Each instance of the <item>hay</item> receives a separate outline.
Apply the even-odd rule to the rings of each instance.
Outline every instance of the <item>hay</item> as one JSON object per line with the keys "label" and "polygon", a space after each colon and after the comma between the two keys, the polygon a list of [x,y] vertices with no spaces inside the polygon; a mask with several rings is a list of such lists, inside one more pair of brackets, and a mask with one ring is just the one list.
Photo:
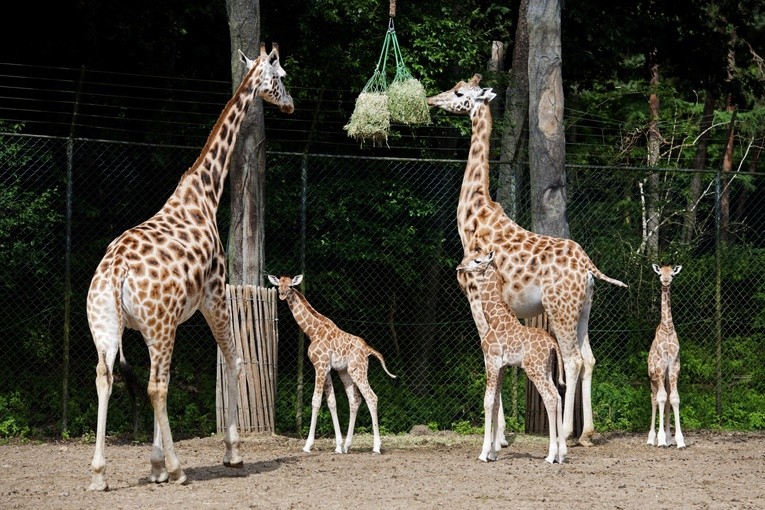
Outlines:
{"label": "hay", "polygon": [[390,129],[390,113],[388,109],[388,96],[383,92],[362,92],[356,100],[355,108],[347,125],[343,128],[348,132],[348,136],[356,139],[365,140],[370,140],[374,142],[380,142],[387,141],[387,137]]}
{"label": "hay", "polygon": [[410,125],[423,125],[430,124],[431,120],[425,92],[423,85],[416,78],[410,77],[402,80],[395,79],[388,88],[388,104],[391,119],[397,122]]}

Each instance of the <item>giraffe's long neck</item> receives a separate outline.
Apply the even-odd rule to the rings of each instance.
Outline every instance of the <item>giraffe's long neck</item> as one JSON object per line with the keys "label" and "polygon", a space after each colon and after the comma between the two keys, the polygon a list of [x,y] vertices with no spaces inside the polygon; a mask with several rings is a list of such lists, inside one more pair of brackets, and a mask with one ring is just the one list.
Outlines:
{"label": "giraffe's long neck", "polygon": [[[457,213],[458,230],[463,247],[466,251],[477,225],[477,219],[479,212],[485,215],[485,208],[496,209],[500,206],[491,199],[489,174],[490,140],[492,129],[492,116],[488,103],[480,104],[471,117],[471,141],[468,159],[461,187]],[[508,225],[515,227],[515,223],[510,220]],[[509,220],[503,211],[501,216]]]}
{"label": "giraffe's long neck", "polygon": [[673,327],[673,323],[672,319],[670,299],[670,286],[662,286],[661,301],[661,321],[662,325],[666,326]]}
{"label": "giraffe's long neck", "polygon": [[238,136],[240,127],[255,96],[261,60],[260,58],[244,77],[241,84],[226,105],[209,135],[205,145],[195,162],[182,177],[175,191],[168,201],[179,200],[182,205],[188,207],[198,206],[204,216],[211,215],[214,220],[224,187],[234,146]]}
{"label": "giraffe's long neck", "polygon": [[490,140],[492,129],[492,117],[488,103],[482,103],[471,117],[471,141],[468,159],[460,191],[460,204],[470,204],[483,197],[490,201],[489,172]]}
{"label": "giraffe's long neck", "polygon": [[489,264],[480,280],[480,287],[481,301],[484,312],[487,316],[488,323],[496,322],[493,319],[501,316],[501,314],[508,313],[509,308],[507,308],[502,299],[500,290],[501,286],[500,277],[493,265]]}
{"label": "giraffe's long neck", "polygon": [[288,294],[286,299],[295,320],[299,326],[306,334],[309,338],[313,338],[318,331],[328,320],[322,315],[314,309],[304,296],[300,292],[293,288]]}

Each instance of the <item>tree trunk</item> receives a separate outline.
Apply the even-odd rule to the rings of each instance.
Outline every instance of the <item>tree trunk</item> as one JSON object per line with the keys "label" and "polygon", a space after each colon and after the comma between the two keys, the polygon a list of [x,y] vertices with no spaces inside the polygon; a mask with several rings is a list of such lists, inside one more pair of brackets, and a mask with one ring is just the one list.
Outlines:
{"label": "tree trunk", "polygon": [[[650,172],[646,178],[647,184],[645,192],[647,196],[645,215],[646,219],[645,223],[646,227],[644,242],[645,254],[649,260],[654,260],[658,255],[660,214],[659,193],[659,175],[655,172]],[[647,165],[652,168],[657,165],[660,157],[661,139],[659,124],[660,101],[657,93],[659,78],[658,65],[654,60],[655,54],[651,54],[650,77],[649,116],[647,154]]]}
{"label": "tree trunk", "polygon": [[497,194],[497,200],[510,218],[517,220],[518,214],[518,199],[519,191],[522,187],[524,165],[527,159],[528,140],[524,129],[527,125],[529,108],[529,39],[527,17],[528,0],[521,0],[515,36],[515,42],[512,60],[512,66],[509,72],[509,84],[506,91],[504,119],[506,126],[502,136],[500,157],[501,161]]}
{"label": "tree trunk", "polygon": [[562,85],[561,31],[560,0],[529,0],[527,14],[528,18],[529,48],[528,68],[529,86],[529,154],[531,189],[532,228],[535,232],[562,238],[569,238],[570,234],[566,216],[567,196],[566,192],[565,147],[563,116],[564,99]]}
{"label": "tree trunk", "polygon": [[[228,246],[229,266],[229,283],[240,285],[263,285],[262,271],[264,256],[264,199],[266,158],[262,100],[255,98],[242,124],[237,142],[233,151],[230,169],[231,217]],[[244,69],[238,53],[239,49],[254,60],[259,54],[260,30],[260,17],[259,0],[226,0],[231,44],[232,86],[235,91],[242,79]]]}
{"label": "tree trunk", "polygon": [[694,163],[694,169],[699,171],[692,174],[689,189],[689,194],[685,213],[682,239],[685,244],[689,244],[693,240],[696,224],[696,217],[697,207],[701,197],[701,171],[706,167],[707,151],[710,140],[710,129],[713,121],[715,100],[712,88],[707,87],[705,101],[702,115],[699,126],[700,132]]}

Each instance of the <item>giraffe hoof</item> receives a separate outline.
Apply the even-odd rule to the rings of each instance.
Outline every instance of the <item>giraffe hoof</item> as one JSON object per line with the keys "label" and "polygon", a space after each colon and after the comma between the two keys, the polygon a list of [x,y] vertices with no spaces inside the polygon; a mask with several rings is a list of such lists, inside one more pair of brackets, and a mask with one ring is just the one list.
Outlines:
{"label": "giraffe hoof", "polygon": [[102,480],[93,480],[87,489],[90,491],[94,491],[105,492],[109,490],[108,484],[105,480],[101,479]]}
{"label": "giraffe hoof", "polygon": [[243,468],[244,464],[242,460],[235,462],[224,461],[223,464],[225,467],[232,468],[240,469]]}
{"label": "giraffe hoof", "polygon": [[584,447],[591,447],[595,444],[589,439],[591,438],[580,437],[578,441],[579,445],[580,445]]}
{"label": "giraffe hoof", "polygon": [[180,485],[185,485],[187,481],[187,477],[184,472],[180,468],[175,472],[170,474],[169,480],[175,484]]}

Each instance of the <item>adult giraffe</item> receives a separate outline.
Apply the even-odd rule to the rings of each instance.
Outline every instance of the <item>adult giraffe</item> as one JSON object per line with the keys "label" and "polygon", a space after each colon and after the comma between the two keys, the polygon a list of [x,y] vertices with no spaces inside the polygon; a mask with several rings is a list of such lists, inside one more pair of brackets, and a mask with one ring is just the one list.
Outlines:
{"label": "adult giraffe", "polygon": [[[98,356],[96,383],[98,398],[97,432],[90,490],[107,490],[104,449],[108,403],[112,390],[114,362],[118,351],[123,364],[122,334],[125,327],[140,331],[149,350],[150,366],[148,392],[154,411],[154,438],[151,456],[151,481],[184,483],[186,478],[175,453],[166,409],[170,363],[177,327],[198,310],[203,314],[224,357],[228,370],[228,402],[237,402],[238,382],[241,360],[236,358],[225,299],[226,263],[216,221],[216,215],[240,125],[255,95],[277,106],[282,112],[293,113],[293,101],[282,82],[285,72],[280,65],[277,44],[268,54],[262,42],[257,60],[250,60],[240,51],[241,58],[247,70],[242,82],[225,107],[194,164],[184,173],[174,192],[159,211],[145,222],[126,231],[110,243],[92,279],[87,299],[87,315]],[[239,453],[239,439],[236,423],[236,405],[231,405],[227,411],[224,442],[226,447],[223,462],[226,466],[241,467],[243,463]]]}
{"label": "adult giraffe", "polygon": [[[564,409],[563,437],[568,438],[573,430],[574,397],[581,371],[584,427],[578,443],[589,446],[594,432],[591,399],[591,380],[595,360],[589,344],[588,325],[595,277],[613,284],[626,287],[622,282],[608,277],[598,270],[579,244],[571,240],[542,235],[523,229],[506,215],[501,205],[492,200],[489,189],[489,149],[492,121],[489,103],[496,95],[491,89],[480,87],[481,75],[475,74],[469,82],[460,81],[451,89],[428,98],[428,104],[452,113],[470,115],[472,127],[470,150],[460,192],[457,213],[457,226],[465,258],[477,258],[480,253],[495,252],[494,262],[503,280],[501,296],[519,318],[535,317],[543,312],[547,313],[550,326],[561,348],[566,376],[566,391]],[[475,276],[469,272],[458,272],[458,282],[470,302],[471,312],[482,339],[488,329]]]}

